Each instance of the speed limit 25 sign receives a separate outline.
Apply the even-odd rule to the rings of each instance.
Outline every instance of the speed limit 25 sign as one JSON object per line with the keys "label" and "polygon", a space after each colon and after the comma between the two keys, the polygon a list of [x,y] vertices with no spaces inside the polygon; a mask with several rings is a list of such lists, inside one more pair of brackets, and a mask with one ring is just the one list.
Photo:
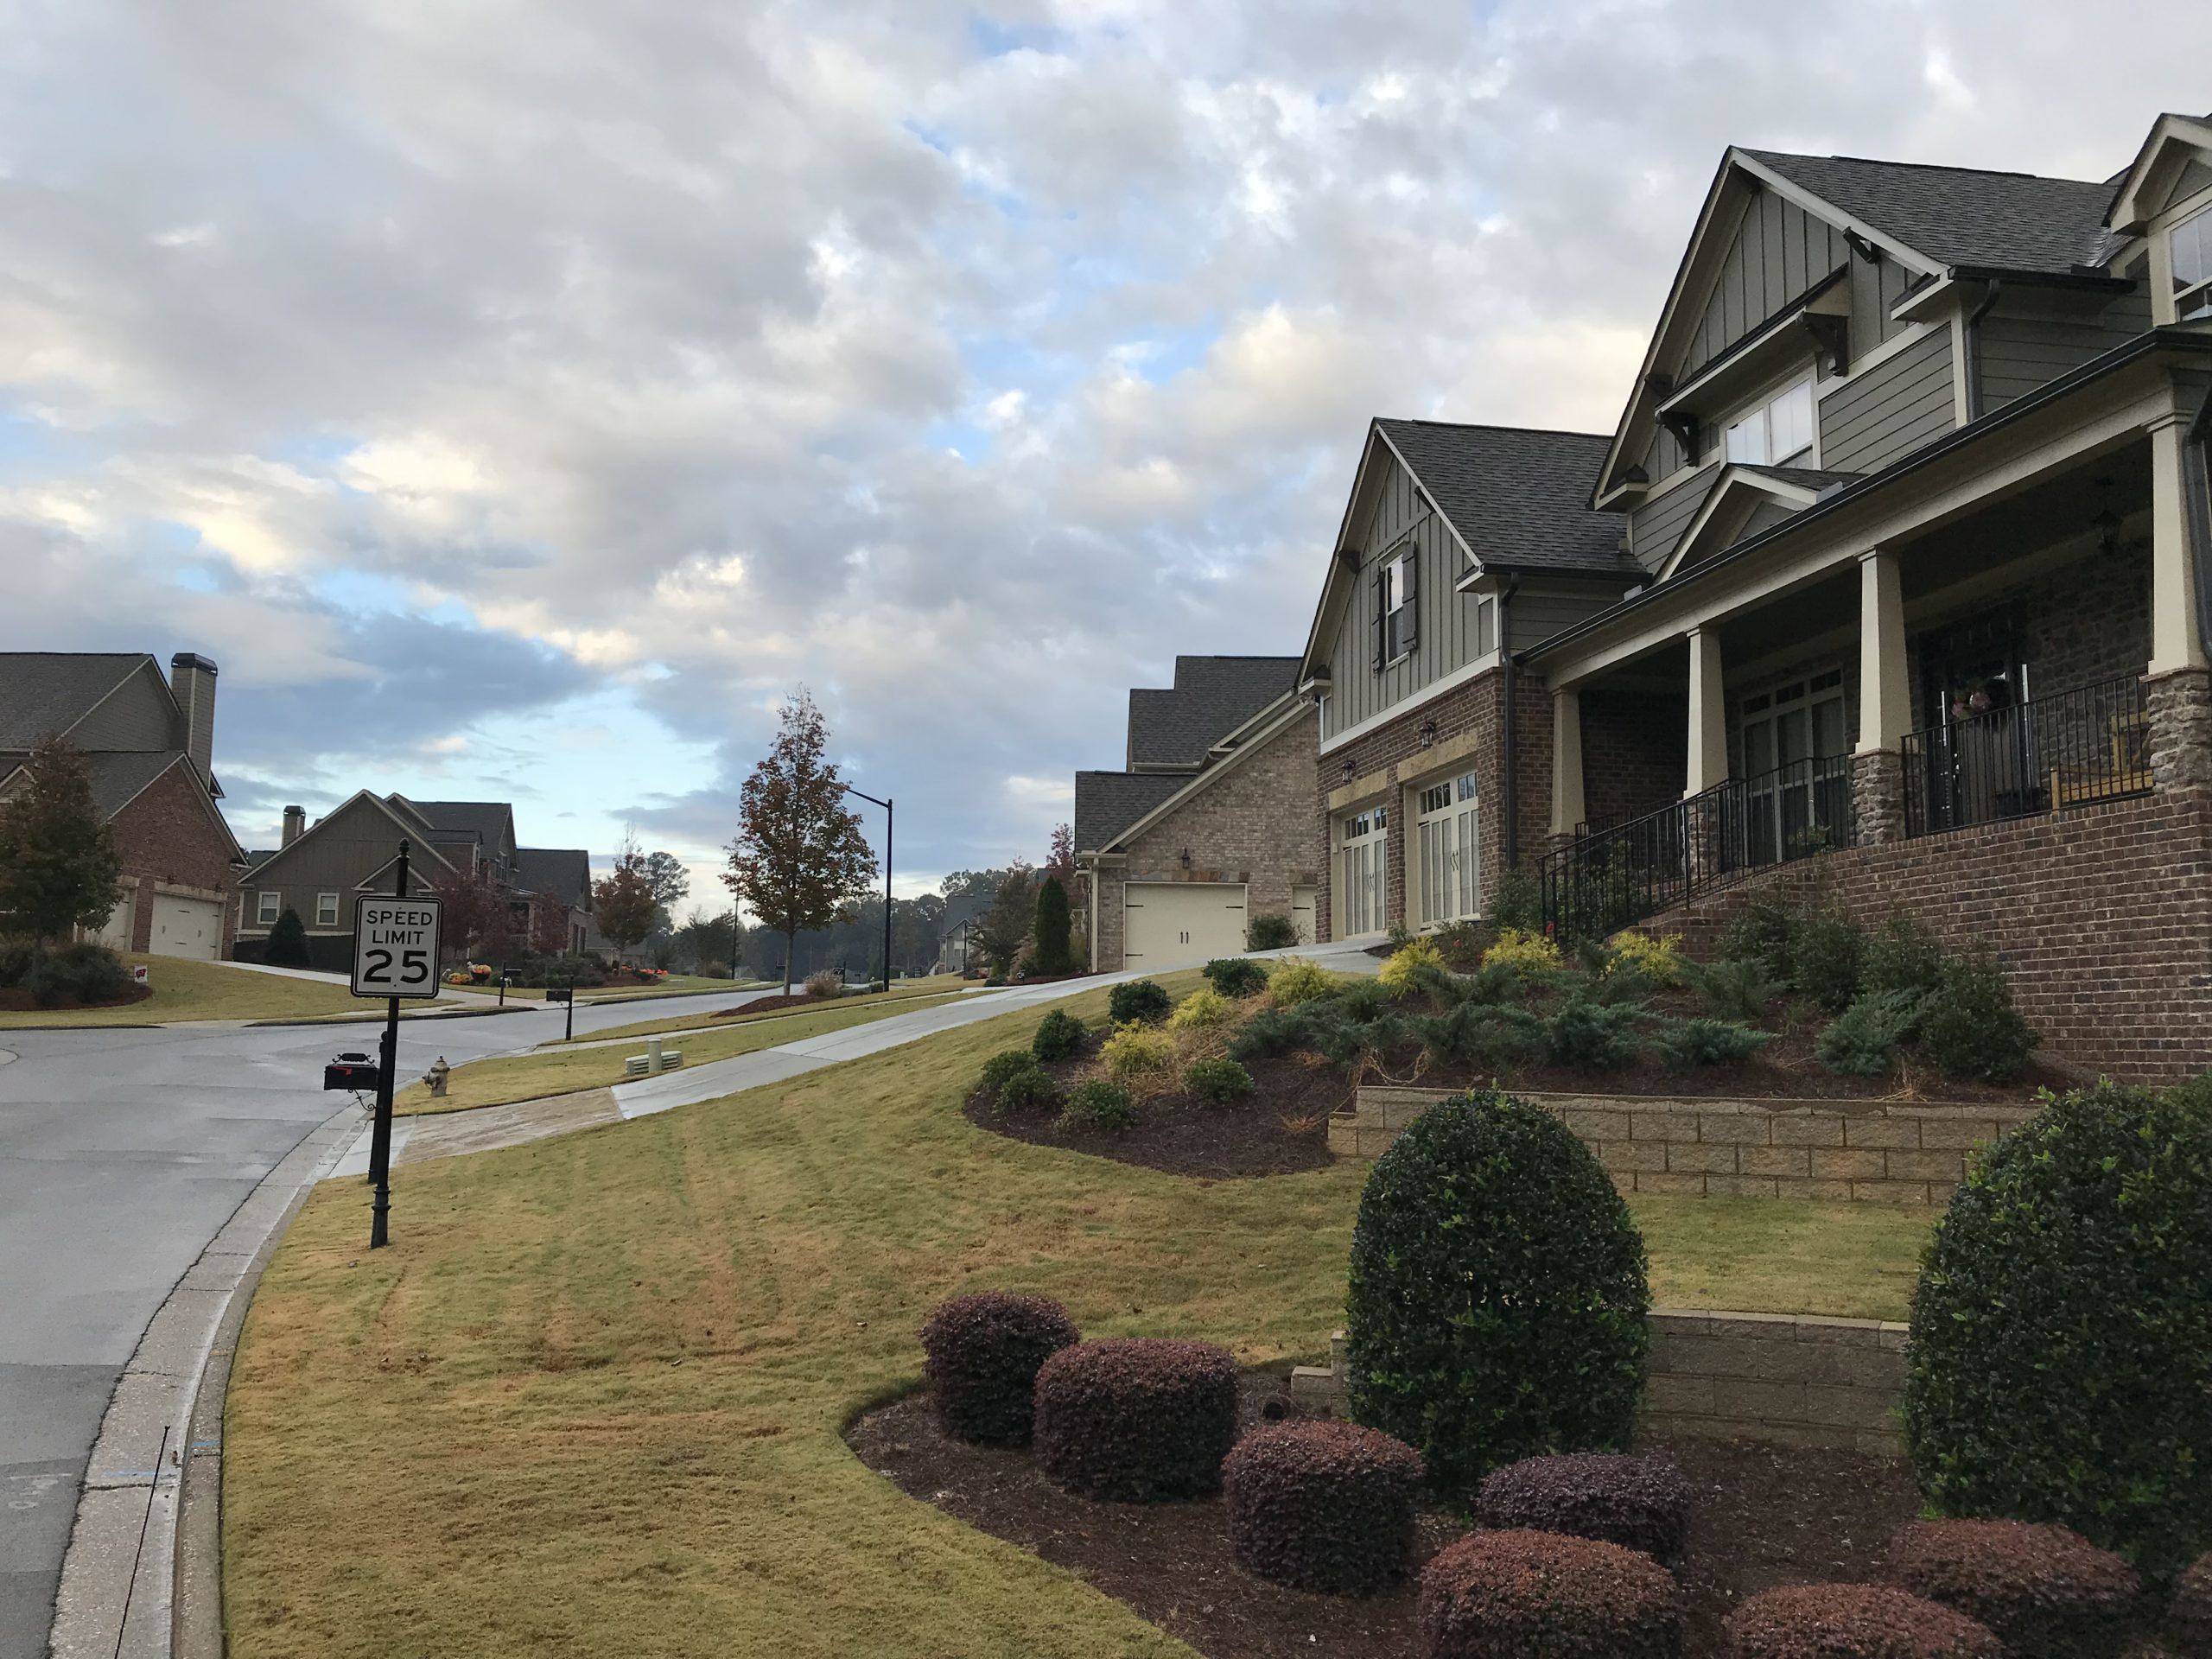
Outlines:
{"label": "speed limit 25 sign", "polygon": [[441,907],[435,898],[364,897],[358,900],[352,982],[353,995],[366,997],[435,997]]}

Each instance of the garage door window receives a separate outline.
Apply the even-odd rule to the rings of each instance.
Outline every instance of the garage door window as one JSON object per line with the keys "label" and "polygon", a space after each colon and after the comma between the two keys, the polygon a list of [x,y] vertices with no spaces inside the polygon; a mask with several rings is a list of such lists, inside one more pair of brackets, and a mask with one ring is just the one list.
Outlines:
{"label": "garage door window", "polygon": [[1425,925],[1437,925],[1474,917],[1478,913],[1479,811],[1477,778],[1471,771],[1425,789],[1421,792],[1416,828],[1419,864],[1420,921]]}
{"label": "garage door window", "polygon": [[1386,926],[1384,900],[1387,868],[1387,807],[1379,806],[1346,817],[1340,822],[1340,906],[1346,938],[1381,931]]}

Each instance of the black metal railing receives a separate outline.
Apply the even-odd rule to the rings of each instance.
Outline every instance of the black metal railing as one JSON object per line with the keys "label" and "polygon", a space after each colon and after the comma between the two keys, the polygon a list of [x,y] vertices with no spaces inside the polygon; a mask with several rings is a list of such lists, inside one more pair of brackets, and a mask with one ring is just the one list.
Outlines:
{"label": "black metal railing", "polygon": [[1748,779],[1733,779],[1668,806],[1579,838],[1541,861],[1540,879],[1546,924],[1561,938],[1601,938],[1701,894],[1732,884],[1751,872],[1853,843],[1855,834],[1849,756],[1805,759]]}
{"label": "black metal railing", "polygon": [[2139,678],[2125,675],[2018,704],[1995,708],[1908,734],[1904,745],[1904,834],[1915,836],[2146,793],[2152,786],[2145,694]]}

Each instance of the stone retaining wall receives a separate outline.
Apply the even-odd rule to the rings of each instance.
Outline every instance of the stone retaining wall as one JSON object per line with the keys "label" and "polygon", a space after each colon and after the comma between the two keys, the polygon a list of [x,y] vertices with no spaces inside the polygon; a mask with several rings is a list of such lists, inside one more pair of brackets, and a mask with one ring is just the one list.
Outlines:
{"label": "stone retaining wall", "polygon": [[[1945,1205],[1973,1150],[2031,1116],[2031,1108],[1990,1105],[1528,1094],[1525,1097],[1557,1113],[1595,1152],[1623,1192],[1699,1196],[1755,1196]],[[1351,1110],[1333,1116],[1327,1129],[1330,1148],[1339,1156],[1375,1157],[1420,1114],[1455,1090],[1363,1087]]]}

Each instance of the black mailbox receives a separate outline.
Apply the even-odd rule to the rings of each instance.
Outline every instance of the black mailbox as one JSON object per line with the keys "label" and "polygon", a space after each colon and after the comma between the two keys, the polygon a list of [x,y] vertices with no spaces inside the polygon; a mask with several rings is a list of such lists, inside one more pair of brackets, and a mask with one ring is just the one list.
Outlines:
{"label": "black mailbox", "polygon": [[572,1001],[573,993],[571,988],[550,987],[546,989],[544,999],[548,1003],[566,1003]]}
{"label": "black mailbox", "polygon": [[327,1091],[374,1091],[378,1084],[378,1068],[365,1052],[344,1052],[325,1066],[323,1088]]}

